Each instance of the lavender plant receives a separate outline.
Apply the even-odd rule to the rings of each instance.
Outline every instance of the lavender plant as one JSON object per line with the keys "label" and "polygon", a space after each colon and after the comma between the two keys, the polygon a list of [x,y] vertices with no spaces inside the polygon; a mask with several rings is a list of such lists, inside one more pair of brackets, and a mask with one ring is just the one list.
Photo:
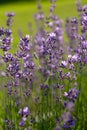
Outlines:
{"label": "lavender plant", "polygon": [[[69,43],[68,44],[70,48],[66,47],[68,51],[66,54],[65,48],[64,30],[63,28],[62,21],[59,17],[54,14],[55,7],[56,7],[56,0],[51,0],[50,12],[49,16],[45,16],[45,15],[40,4],[38,4],[38,13],[34,15],[37,27],[37,33],[33,36],[28,35],[20,37],[20,41],[17,50],[14,54],[10,53],[11,45],[13,41],[12,31],[11,29],[14,13],[6,13],[7,19],[7,23],[6,21],[7,28],[0,28],[0,48],[3,53],[0,58],[0,64],[2,60],[2,65],[1,76],[4,77],[5,81],[2,85],[3,95],[3,102],[4,100],[3,111],[4,111],[3,118],[2,129],[5,130],[66,130],[81,130],[84,126],[84,130],[87,128],[83,125],[86,124],[87,120],[81,120],[87,117],[83,114],[86,110],[81,99],[83,95],[83,85],[82,78],[83,72],[87,62],[87,38],[86,40],[87,32],[87,6],[83,6],[83,7],[79,4],[77,4],[78,10],[80,13],[80,20],[76,18],[71,18],[66,20],[66,32],[68,39]],[[82,111],[80,111],[80,105],[82,105]],[[82,115],[79,113],[82,112]],[[82,125],[80,124],[82,121]]]}

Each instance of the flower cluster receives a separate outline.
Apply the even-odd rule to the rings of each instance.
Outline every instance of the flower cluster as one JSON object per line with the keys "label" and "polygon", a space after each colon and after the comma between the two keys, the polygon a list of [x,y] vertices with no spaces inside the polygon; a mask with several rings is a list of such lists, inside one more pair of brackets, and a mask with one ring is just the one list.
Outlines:
{"label": "flower cluster", "polygon": [[[20,37],[20,41],[17,49],[15,53],[10,53],[11,43],[13,42],[12,31],[10,28],[12,24],[14,13],[6,13],[7,19],[7,28],[0,28],[0,48],[3,52],[2,56],[0,56],[0,65],[4,64],[3,72],[0,69],[0,75],[6,80],[2,86],[4,93],[4,102],[5,100],[4,109],[4,120],[3,129],[17,130],[66,130],[71,130],[77,128],[76,123],[79,118],[79,109],[77,108],[81,103],[80,97],[82,92],[82,75],[83,69],[86,65],[87,61],[87,6],[81,6],[81,3],[77,3],[78,10],[81,14],[80,15],[80,21],[75,17],[66,19],[66,31],[68,42],[69,47],[65,46],[65,41],[63,33],[64,33],[62,20],[54,14],[54,12],[56,5],[56,0],[51,0],[50,15],[49,13],[48,19],[45,15],[40,4],[39,3],[38,8],[39,12],[34,16],[37,27],[37,31],[35,35],[31,37],[30,35],[22,36]],[[79,34],[79,24],[81,31]],[[67,48],[67,53],[65,52]]]}

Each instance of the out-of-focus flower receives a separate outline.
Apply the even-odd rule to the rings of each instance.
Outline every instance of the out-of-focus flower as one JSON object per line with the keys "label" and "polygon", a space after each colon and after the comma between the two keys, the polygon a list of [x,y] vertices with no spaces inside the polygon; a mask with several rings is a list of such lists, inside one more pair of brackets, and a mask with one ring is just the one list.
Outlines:
{"label": "out-of-focus flower", "polygon": [[7,15],[5,16],[11,17],[15,16],[15,13],[14,12],[10,12],[5,14]]}
{"label": "out-of-focus flower", "polygon": [[67,61],[62,61],[61,63],[61,67],[66,68],[68,64]]}

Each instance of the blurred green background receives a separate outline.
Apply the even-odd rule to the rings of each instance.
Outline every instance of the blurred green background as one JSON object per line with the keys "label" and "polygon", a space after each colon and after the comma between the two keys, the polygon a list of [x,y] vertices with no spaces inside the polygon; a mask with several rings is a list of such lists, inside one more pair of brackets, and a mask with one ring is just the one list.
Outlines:
{"label": "blurred green background", "polygon": [[[19,40],[18,34],[18,30],[20,30],[24,33],[22,34],[29,34],[29,29],[28,25],[30,21],[33,25],[33,29],[35,33],[36,27],[35,29],[34,14],[38,12],[37,7],[37,0],[0,0],[0,27],[2,27],[6,25],[6,16],[4,14],[7,12],[15,12],[16,16],[15,14],[13,26],[12,28],[14,37],[14,43],[13,45],[15,50],[17,44]],[[77,18],[78,14],[76,8],[75,2],[77,1],[75,0],[57,0],[55,12],[56,16],[57,14],[61,19],[65,20],[67,16],[68,17],[71,17],[76,16]],[[50,2],[50,0],[42,0],[42,1],[40,0],[43,8],[43,10],[47,16],[49,14]],[[87,4],[87,0],[83,0],[82,2],[83,4]]]}

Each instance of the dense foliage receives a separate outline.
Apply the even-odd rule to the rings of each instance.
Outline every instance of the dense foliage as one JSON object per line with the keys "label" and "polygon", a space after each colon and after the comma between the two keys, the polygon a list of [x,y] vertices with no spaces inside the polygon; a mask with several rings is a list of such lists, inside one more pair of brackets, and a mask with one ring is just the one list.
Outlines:
{"label": "dense foliage", "polygon": [[[38,13],[33,16],[35,16],[35,20],[37,27],[36,34],[33,36],[28,35],[24,36],[20,32],[20,41],[17,50],[14,55],[10,52],[11,48],[11,44],[14,42],[11,29],[13,21],[14,13],[6,13],[7,19],[7,28],[0,27],[0,49],[2,50],[2,54],[0,57],[0,64],[2,67],[0,73],[0,75],[4,81],[1,86],[2,87],[3,99],[2,103],[3,107],[3,113],[2,118],[1,129],[6,130],[83,130],[87,129],[86,122],[87,124],[87,104],[85,99],[84,103],[82,99],[85,93],[83,89],[84,85],[83,78],[86,79],[86,75],[84,71],[87,65],[87,6],[82,6],[81,3],[77,3],[77,7],[79,16],[79,18],[67,18],[65,28],[63,28],[63,21],[59,17],[54,14],[54,12],[56,5],[56,0],[51,0],[50,12],[49,16],[45,16],[40,4],[38,4]],[[67,40],[67,44],[65,41],[64,34],[66,34]]]}

